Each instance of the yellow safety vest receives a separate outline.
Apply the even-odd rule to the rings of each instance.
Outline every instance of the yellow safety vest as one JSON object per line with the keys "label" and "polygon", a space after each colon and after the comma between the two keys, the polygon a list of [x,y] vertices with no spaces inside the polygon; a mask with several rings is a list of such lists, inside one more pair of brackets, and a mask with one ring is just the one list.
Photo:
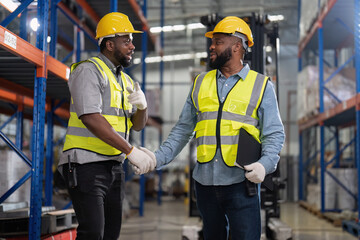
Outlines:
{"label": "yellow safety vest", "polygon": [[257,128],[259,119],[257,113],[258,108],[261,102],[268,77],[251,70],[249,72],[245,80],[240,79],[230,91],[222,103],[218,100],[217,82],[216,75],[218,70],[211,71],[202,73],[197,76],[194,83],[191,96],[193,103],[197,110],[197,123],[195,128],[197,148],[197,161],[200,163],[207,163],[214,158],[218,145],[221,149],[222,157],[227,166],[234,166],[237,154],[239,135],[239,131],[242,127],[260,143],[260,130]]}
{"label": "yellow safety vest", "polygon": [[[119,134],[124,138],[128,139],[130,129],[132,125],[130,113],[132,106],[128,101],[128,97],[129,93],[125,90],[127,86],[134,88],[133,80],[125,73],[121,72],[121,85],[118,83],[116,78],[107,65],[102,60],[97,57],[94,57],[85,61],[91,62],[96,66],[104,78],[108,83],[104,90],[102,97],[102,104],[103,108],[101,113],[115,130]],[[70,117],[63,150],[64,151],[71,149],[82,149],[109,156],[113,156],[121,154],[121,151],[109,145],[98,138],[90,132],[78,117],[75,111],[74,106],[73,99],[71,99],[70,110]],[[75,63],[71,67],[71,73],[80,64],[84,62]]]}

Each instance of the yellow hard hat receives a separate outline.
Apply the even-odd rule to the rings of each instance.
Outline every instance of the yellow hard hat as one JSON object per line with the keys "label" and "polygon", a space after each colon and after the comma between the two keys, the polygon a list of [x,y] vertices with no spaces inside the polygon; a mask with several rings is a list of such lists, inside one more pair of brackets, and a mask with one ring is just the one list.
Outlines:
{"label": "yellow hard hat", "polygon": [[127,15],[117,12],[113,12],[107,14],[101,18],[97,26],[95,39],[99,39],[100,38],[117,34],[136,33],[142,33],[142,31],[139,31],[135,30],[133,26],[129,20]]}
{"label": "yellow hard hat", "polygon": [[213,31],[210,31],[205,34],[206,37],[211,38],[212,38],[214,33],[222,33],[233,34],[236,32],[244,34],[247,37],[248,41],[248,46],[250,47],[254,45],[252,33],[250,28],[246,22],[240,18],[233,16],[228,16],[221,20],[215,27]]}

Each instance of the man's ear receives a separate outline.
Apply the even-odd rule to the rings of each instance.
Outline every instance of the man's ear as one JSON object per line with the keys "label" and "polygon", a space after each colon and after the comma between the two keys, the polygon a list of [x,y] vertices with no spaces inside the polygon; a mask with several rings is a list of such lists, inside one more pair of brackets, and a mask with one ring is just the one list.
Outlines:
{"label": "man's ear", "polygon": [[106,49],[109,51],[113,51],[115,43],[113,41],[109,40],[106,42]]}
{"label": "man's ear", "polygon": [[243,49],[241,42],[237,41],[233,46],[234,46],[234,52],[242,51],[240,50]]}

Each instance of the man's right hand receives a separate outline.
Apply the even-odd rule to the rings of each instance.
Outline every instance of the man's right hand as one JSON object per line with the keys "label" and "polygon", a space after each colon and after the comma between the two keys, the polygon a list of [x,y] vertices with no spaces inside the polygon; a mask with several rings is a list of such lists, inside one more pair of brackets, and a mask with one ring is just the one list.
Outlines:
{"label": "man's right hand", "polygon": [[139,147],[141,148],[139,149],[143,151],[150,156],[151,160],[150,165],[150,170],[148,171],[151,171],[155,169],[157,164],[156,158],[154,153],[151,151],[143,147]]}
{"label": "man's right hand", "polygon": [[152,167],[152,161],[153,161],[149,155],[143,151],[135,147],[133,147],[132,151],[127,156],[127,157],[131,163],[132,164],[136,167],[136,174],[143,174],[148,172]]}

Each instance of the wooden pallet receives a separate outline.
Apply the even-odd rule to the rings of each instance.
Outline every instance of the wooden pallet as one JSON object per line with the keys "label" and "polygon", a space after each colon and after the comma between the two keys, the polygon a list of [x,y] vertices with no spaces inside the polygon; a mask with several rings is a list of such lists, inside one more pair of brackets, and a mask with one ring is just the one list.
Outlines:
{"label": "wooden pallet", "polygon": [[332,224],[336,227],[340,227],[342,226],[342,222],[349,219],[341,215],[341,213],[333,212],[327,212],[323,213],[318,209],[314,206],[304,201],[299,201],[299,205],[313,214],[318,217],[326,220]]}
{"label": "wooden pallet", "polygon": [[[43,214],[41,218],[41,235],[55,233],[64,230],[74,228],[77,226],[77,220],[74,212],[71,208],[71,210],[65,210],[50,212]],[[22,217],[18,218],[0,218],[0,237],[4,237],[24,235],[28,234],[29,226],[29,217]]]}
{"label": "wooden pallet", "polygon": [[341,227],[342,225],[342,221],[344,220],[340,215],[340,213],[328,212],[324,213],[323,214],[323,218],[332,223],[333,225],[337,227]]}
{"label": "wooden pallet", "polygon": [[321,211],[314,206],[304,201],[299,201],[299,205],[310,212],[316,216],[320,217],[321,219],[322,215]]}
{"label": "wooden pallet", "polygon": [[354,221],[342,221],[342,227],[344,231],[346,231],[355,236],[358,237],[360,236],[360,225]]}
{"label": "wooden pallet", "polygon": [[[64,231],[51,234],[42,235],[40,239],[43,240],[75,240],[76,238],[76,229],[67,229],[69,230],[64,230]],[[7,238],[2,238],[0,239],[7,240],[28,240],[29,236],[27,235],[23,235],[25,236],[19,236]]]}
{"label": "wooden pallet", "polygon": [[321,213],[321,211],[314,206],[304,201],[299,201],[299,205],[305,209],[312,213],[320,218],[324,219],[328,221],[337,227],[341,227],[342,226],[342,222],[345,220],[341,215],[340,213],[333,212],[329,212]]}

